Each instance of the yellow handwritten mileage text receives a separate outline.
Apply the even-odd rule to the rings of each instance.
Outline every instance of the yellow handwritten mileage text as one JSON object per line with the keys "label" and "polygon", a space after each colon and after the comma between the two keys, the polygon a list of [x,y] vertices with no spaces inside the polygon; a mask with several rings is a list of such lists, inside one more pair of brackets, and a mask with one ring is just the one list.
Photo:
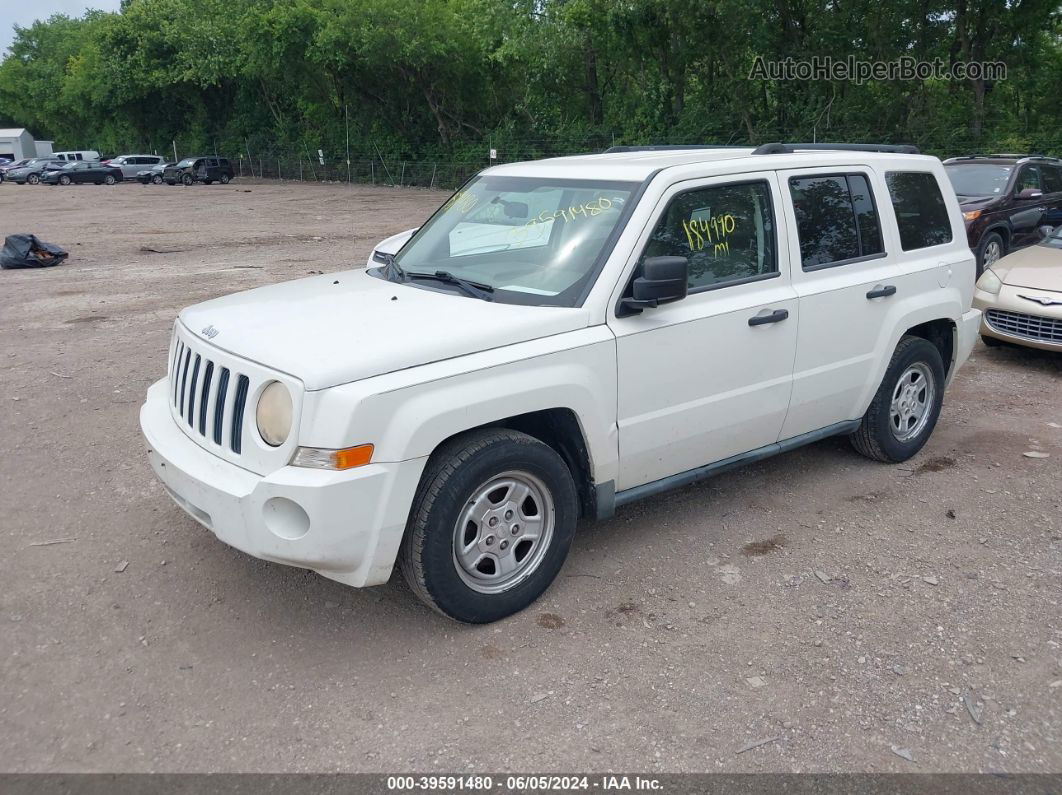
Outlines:
{"label": "yellow handwritten mileage text", "polygon": [[587,218],[593,218],[613,208],[617,202],[603,196],[576,206],[561,208],[555,212],[544,211],[521,226],[516,227],[510,232],[511,236],[519,241],[527,239],[529,231],[539,224],[543,224],[559,220],[565,222],[573,221],[580,217]]}
{"label": "yellow handwritten mileage text", "polygon": [[479,197],[467,191],[458,191],[445,203],[443,209],[446,210],[453,208],[465,215],[479,204]]}
{"label": "yellow handwritten mileage text", "polygon": [[729,243],[726,238],[735,230],[737,221],[731,213],[719,216],[714,216],[709,219],[695,219],[683,220],[683,229],[687,237],[688,244],[690,251],[701,251],[709,244],[713,245],[713,254],[716,256],[729,254]]}

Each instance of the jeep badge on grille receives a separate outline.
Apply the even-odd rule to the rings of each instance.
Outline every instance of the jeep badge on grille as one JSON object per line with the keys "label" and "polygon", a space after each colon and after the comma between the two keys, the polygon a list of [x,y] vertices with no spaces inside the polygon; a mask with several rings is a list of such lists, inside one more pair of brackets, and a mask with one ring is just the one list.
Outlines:
{"label": "jeep badge on grille", "polygon": [[210,339],[214,338],[219,332],[216,328],[211,325],[209,325],[200,331],[204,336]]}

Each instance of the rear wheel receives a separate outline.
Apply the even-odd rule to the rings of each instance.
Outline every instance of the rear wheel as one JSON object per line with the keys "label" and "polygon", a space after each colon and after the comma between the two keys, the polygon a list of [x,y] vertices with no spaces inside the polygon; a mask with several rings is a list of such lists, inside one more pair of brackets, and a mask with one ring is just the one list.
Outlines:
{"label": "rear wheel", "polygon": [[230,178],[227,174],[223,174],[222,176],[221,174],[220,181],[222,185],[227,184],[230,182]]}
{"label": "rear wheel", "polygon": [[904,336],[897,346],[883,380],[858,429],[850,438],[857,451],[874,460],[893,463],[905,461],[917,453],[927,442],[937,422],[942,405],[945,376],[941,355],[935,345],[920,337]]}
{"label": "rear wheel", "polygon": [[66,186],[71,184],[71,178],[67,175],[61,175],[58,180],[59,184]]}
{"label": "rear wheel", "polygon": [[400,569],[415,595],[438,612],[466,623],[488,623],[520,611],[536,600],[555,579],[570,549],[578,516],[577,495],[572,476],[562,458],[550,447],[523,433],[502,429],[490,429],[461,435],[442,447],[430,459],[414,500],[400,554]]}
{"label": "rear wheel", "polygon": [[103,182],[107,185],[114,185],[116,182],[116,177],[112,174],[107,174]]}
{"label": "rear wheel", "polygon": [[990,232],[983,237],[978,248],[977,259],[977,275],[979,278],[986,268],[990,267],[997,261],[1006,254],[1006,246],[1001,234],[994,232]]}

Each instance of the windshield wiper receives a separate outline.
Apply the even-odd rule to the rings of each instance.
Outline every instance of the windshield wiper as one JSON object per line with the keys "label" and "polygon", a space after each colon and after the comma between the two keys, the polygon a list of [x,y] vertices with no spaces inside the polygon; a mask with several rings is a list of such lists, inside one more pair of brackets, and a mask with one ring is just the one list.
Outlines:
{"label": "windshield wiper", "polygon": [[411,279],[417,279],[432,280],[455,285],[463,289],[468,295],[488,301],[492,300],[491,295],[494,291],[494,287],[487,284],[472,281],[456,276],[447,270],[438,270],[432,273],[422,272],[406,272],[405,276]]}

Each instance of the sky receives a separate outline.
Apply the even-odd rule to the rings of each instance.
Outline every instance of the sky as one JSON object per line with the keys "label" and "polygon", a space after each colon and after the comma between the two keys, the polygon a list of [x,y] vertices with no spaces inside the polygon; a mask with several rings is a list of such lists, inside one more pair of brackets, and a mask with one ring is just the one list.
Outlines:
{"label": "sky", "polygon": [[28,27],[36,20],[45,19],[57,13],[73,16],[80,16],[89,8],[111,11],[117,11],[121,0],[46,0],[0,0],[0,54],[4,53],[14,38],[13,24],[17,24],[23,27]]}

